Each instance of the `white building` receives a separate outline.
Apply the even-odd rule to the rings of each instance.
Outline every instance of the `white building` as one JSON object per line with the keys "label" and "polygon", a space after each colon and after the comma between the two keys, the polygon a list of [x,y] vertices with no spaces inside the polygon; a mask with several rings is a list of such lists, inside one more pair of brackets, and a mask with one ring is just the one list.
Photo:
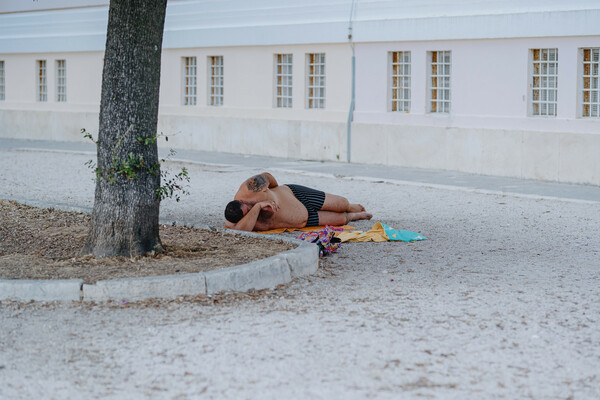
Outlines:
{"label": "white building", "polygon": [[[163,46],[159,130],[169,136],[170,147],[320,160],[336,160],[454,170],[486,174],[600,185],[600,101],[599,96],[600,0],[490,0],[468,1],[432,0],[169,0]],[[97,132],[103,55],[109,0],[40,0],[36,2],[9,0],[0,4],[0,137],[81,141],[80,129]]]}

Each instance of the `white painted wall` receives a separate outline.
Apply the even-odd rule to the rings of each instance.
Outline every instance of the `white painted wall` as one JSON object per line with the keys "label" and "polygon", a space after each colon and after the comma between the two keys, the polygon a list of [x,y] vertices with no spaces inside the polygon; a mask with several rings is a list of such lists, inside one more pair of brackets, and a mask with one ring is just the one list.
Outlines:
{"label": "white painted wall", "polygon": [[[357,104],[352,139],[353,145],[352,160],[359,162],[466,171],[475,173],[580,183],[600,184],[600,118],[579,118],[578,102],[579,90],[579,48],[584,47],[600,47],[600,36],[590,37],[507,39],[500,40],[450,41],[361,44],[356,45],[357,63]],[[558,48],[559,65],[558,96],[558,115],[554,117],[535,117],[529,115],[529,51],[533,48]],[[450,114],[426,113],[426,53],[434,50],[450,50],[452,54],[452,105]],[[412,51],[412,108],[410,113],[387,111],[388,75],[387,57],[389,51]]]}
{"label": "white painted wall", "polygon": [[66,8],[78,8],[90,6],[106,5],[109,4],[109,0],[24,0],[2,0],[0,3],[0,13],[7,13],[26,12]]}
{"label": "white painted wall", "polygon": [[[296,45],[294,46],[265,46],[189,49],[168,49],[163,52],[161,82],[161,111],[167,114],[228,116],[238,116],[262,118],[276,118],[325,121],[345,121],[349,107],[351,72],[350,61],[351,51],[348,45]],[[305,58],[307,53],[322,53],[326,53],[326,84],[327,100],[325,109],[305,109]],[[293,107],[289,109],[274,109],[274,56],[279,53],[293,54]],[[208,56],[223,56],[225,73],[224,84],[224,105],[220,107],[208,106]],[[197,56],[198,68],[198,98],[196,106],[182,106],[182,57]]]}
{"label": "white painted wall", "polygon": [[[450,0],[411,0],[398,7],[398,2],[387,0],[358,1],[353,30],[356,49],[356,108],[352,130],[352,161],[457,170],[479,173],[600,185],[600,118],[578,118],[578,52],[581,47],[600,47],[600,4],[589,0],[536,2],[488,0],[458,4]],[[346,160],[346,127],[351,89],[351,49],[346,40],[350,1],[309,2],[265,0],[260,7],[242,0],[223,1],[183,0],[169,3],[162,61],[159,131],[169,136],[172,147],[321,160]],[[80,128],[97,132],[107,8],[100,6],[45,11],[0,13],[0,60],[5,60],[6,100],[0,102],[0,136],[37,139],[81,140]],[[528,116],[529,48],[559,48],[558,116],[554,117]],[[447,115],[426,113],[426,91],[427,51],[452,51],[452,111]],[[412,51],[412,108],[410,113],[388,112],[388,52],[397,50]],[[327,94],[325,110],[305,109],[305,54],[326,52]],[[294,56],[293,109],[274,109],[274,54],[291,52]],[[207,106],[208,56],[215,55],[224,56],[224,106]],[[182,57],[196,56],[198,61],[197,106],[182,106]],[[67,59],[67,103],[55,102],[55,59]],[[48,60],[48,103],[36,102],[36,62],[39,58]],[[46,0],[46,8],[63,7],[71,0]],[[317,7],[328,12],[310,14]]]}
{"label": "white painted wall", "polygon": [[[6,101],[0,103],[0,109],[11,109],[69,111],[97,111],[100,100],[103,54],[99,52],[84,52],[80,53],[49,53],[0,55],[0,59],[5,60]],[[67,102],[56,102],[56,63],[58,59],[66,60],[67,70]],[[37,102],[37,60],[46,60],[48,102]]]}
{"label": "white painted wall", "polygon": [[[296,45],[292,46],[262,46],[219,48],[165,49],[162,56],[159,132],[169,136],[169,144],[174,147],[313,159],[346,159],[345,129],[350,99],[350,48],[346,45]],[[0,103],[0,136],[33,139],[83,140],[79,131],[83,128],[92,133],[97,133],[103,57],[103,52],[52,53],[0,55],[5,62],[6,88],[6,100]],[[326,109],[305,109],[305,67],[306,53],[326,52]],[[293,107],[289,109],[274,108],[274,58],[277,53],[293,53]],[[223,56],[225,76],[224,83],[224,106],[208,106],[208,56]],[[197,56],[197,106],[182,106],[182,57]],[[55,63],[56,59],[65,59],[67,63],[67,103],[55,102]],[[48,102],[37,102],[37,63],[39,59],[47,59]]]}
{"label": "white painted wall", "polygon": [[[175,146],[206,150],[313,159],[345,159],[345,124],[349,106],[351,86],[350,49],[348,45],[296,45],[292,46],[264,46],[193,49],[170,49],[164,51],[161,81],[161,100],[159,130],[169,136],[169,143]],[[326,53],[326,90],[327,96],[325,109],[305,109],[305,67],[306,53]],[[279,53],[293,54],[293,107],[289,109],[274,108],[274,56]],[[208,56],[222,55],[224,62],[224,105],[218,107],[208,106]],[[198,64],[198,97],[196,106],[182,106],[182,57],[196,56]]]}
{"label": "white painted wall", "polygon": [[[363,123],[407,124],[421,126],[433,126],[547,131],[560,132],[600,133],[597,119],[578,118],[578,49],[584,47],[600,47],[600,36],[591,37],[515,39],[464,41],[450,41],[361,44],[356,44],[357,70],[357,93],[355,121]],[[528,115],[529,61],[529,51],[533,48],[559,48],[558,113],[557,117],[532,117]],[[450,114],[445,115],[426,113],[426,53],[435,50],[450,50],[452,54],[452,105]],[[387,112],[388,68],[387,60],[388,51],[411,51],[412,61],[412,108],[410,114]]]}

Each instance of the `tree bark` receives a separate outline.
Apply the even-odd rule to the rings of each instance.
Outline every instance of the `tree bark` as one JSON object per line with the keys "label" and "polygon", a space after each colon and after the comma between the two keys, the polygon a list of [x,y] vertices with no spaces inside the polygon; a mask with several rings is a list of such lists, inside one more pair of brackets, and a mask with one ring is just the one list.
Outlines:
{"label": "tree bark", "polygon": [[[97,154],[98,178],[96,184],[94,205],[90,230],[83,252],[99,257],[120,256],[133,257],[143,255],[152,250],[162,250],[159,234],[159,200],[157,193],[160,183],[158,152],[156,140],[143,140],[149,138],[156,138],[158,111],[162,41],[167,0],[110,0],[110,6],[103,74]],[[133,177],[114,167],[129,159],[136,160]]]}

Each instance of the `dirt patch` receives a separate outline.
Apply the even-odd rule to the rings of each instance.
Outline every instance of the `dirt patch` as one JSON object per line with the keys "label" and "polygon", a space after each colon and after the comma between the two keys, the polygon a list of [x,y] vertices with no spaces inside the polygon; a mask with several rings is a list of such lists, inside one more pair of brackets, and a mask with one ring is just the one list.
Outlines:
{"label": "dirt patch", "polygon": [[222,232],[179,226],[160,225],[160,236],[166,251],[153,257],[130,258],[118,257],[98,259],[91,256],[79,256],[87,234],[90,221],[88,214],[30,207],[12,201],[0,200],[0,279],[81,279],[88,284],[107,279],[192,273],[205,271],[242,264],[269,257],[296,247],[284,241],[249,237]]}

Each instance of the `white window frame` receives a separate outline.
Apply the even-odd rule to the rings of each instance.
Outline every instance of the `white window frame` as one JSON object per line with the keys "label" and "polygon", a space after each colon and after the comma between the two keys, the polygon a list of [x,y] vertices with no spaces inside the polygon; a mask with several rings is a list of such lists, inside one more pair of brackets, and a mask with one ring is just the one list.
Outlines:
{"label": "white window frame", "polygon": [[208,59],[209,70],[208,85],[209,90],[208,95],[208,104],[211,106],[223,106],[224,100],[224,56],[209,56]]}
{"label": "white window frame", "polygon": [[529,51],[530,66],[529,93],[529,115],[536,117],[557,117],[558,93],[558,48],[536,48]]}
{"label": "white window frame", "polygon": [[46,60],[36,60],[36,67],[37,71],[36,73],[37,101],[40,102],[47,102],[47,64]]}
{"label": "white window frame", "polygon": [[195,106],[197,103],[197,57],[193,56],[189,56],[185,57],[182,57],[182,105],[187,106]]}
{"label": "white window frame", "polygon": [[427,86],[428,90],[427,97],[427,112],[434,114],[449,114],[451,109],[451,69],[452,59],[450,50],[444,50],[440,51],[428,51],[428,70],[427,77],[428,82]]}
{"label": "white window frame", "polygon": [[580,94],[579,98],[580,108],[580,116],[583,118],[600,118],[600,48],[595,48],[584,48],[580,49]]}
{"label": "white window frame", "polygon": [[324,109],[326,105],[326,53],[306,53],[306,100],[305,107],[308,109]]}
{"label": "white window frame", "polygon": [[287,53],[289,54],[275,54],[274,59],[274,86],[275,90],[274,95],[274,108],[293,108],[293,54]]}
{"label": "white window frame", "polygon": [[67,76],[66,69],[67,67],[65,58],[60,60],[55,60],[55,68],[56,80],[55,78],[56,86],[56,102],[67,102]]}
{"label": "white window frame", "polygon": [[0,101],[4,101],[6,96],[5,87],[5,64],[4,60],[0,60]]}
{"label": "white window frame", "polygon": [[388,53],[388,60],[389,72],[388,77],[389,81],[388,86],[389,90],[388,99],[388,111],[393,112],[402,112],[409,113],[411,109],[411,51],[393,51]]}

